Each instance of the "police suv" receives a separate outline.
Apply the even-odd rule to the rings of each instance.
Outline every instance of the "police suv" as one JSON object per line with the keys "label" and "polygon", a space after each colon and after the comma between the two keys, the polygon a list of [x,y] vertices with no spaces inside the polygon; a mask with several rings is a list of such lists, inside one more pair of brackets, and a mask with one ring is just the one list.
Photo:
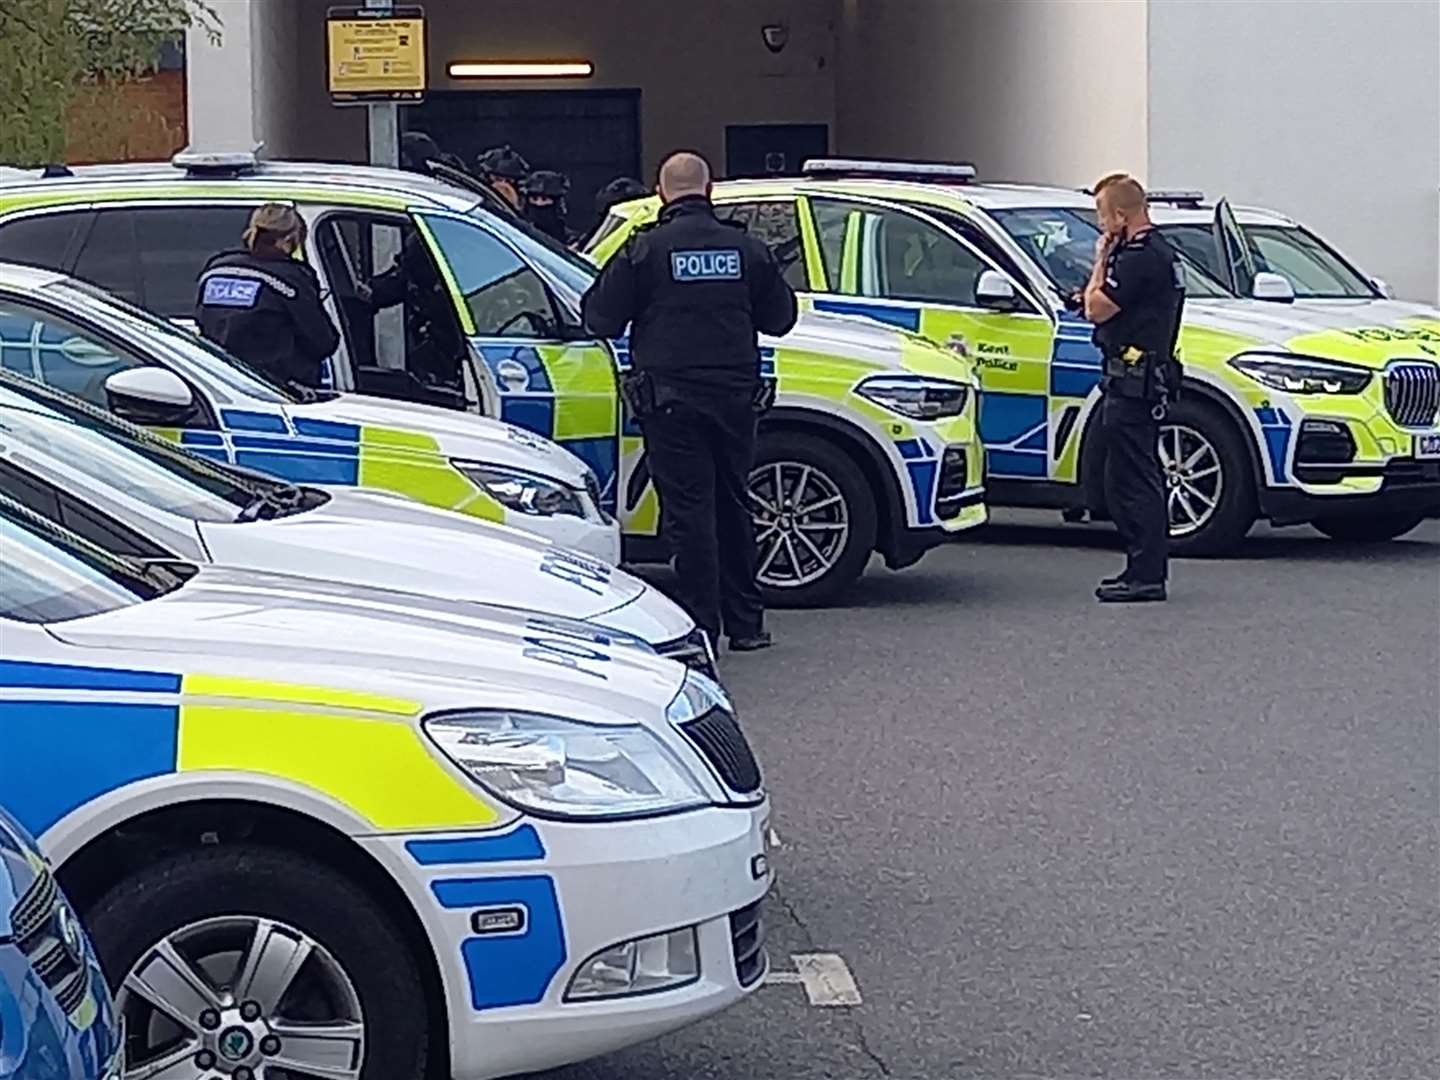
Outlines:
{"label": "police suv", "polygon": [[[808,163],[805,177],[717,183],[714,197],[721,211],[747,221],[783,253],[814,310],[857,314],[916,333],[973,359],[983,372],[981,431],[986,445],[992,503],[1104,513],[1097,409],[1101,357],[1090,341],[1092,327],[1066,305],[1090,275],[1097,233],[1091,196],[1062,188],[976,183],[974,167],[925,163],[824,160]],[[1232,552],[1258,517],[1280,524],[1309,522],[1335,538],[1366,542],[1398,537],[1440,506],[1440,314],[1428,309],[1312,304],[1279,305],[1239,298],[1193,263],[1187,263],[1187,296],[1180,342],[1186,373],[1184,392],[1162,426],[1160,451],[1167,476],[1173,548],[1184,554]],[[656,199],[621,204],[590,242],[590,254],[602,261],[618,249],[635,226],[656,216]]]}
{"label": "police suv", "polygon": [[[183,410],[187,394],[159,369],[119,372],[66,388],[153,426],[180,430],[185,446],[221,449],[236,461],[299,481],[334,482],[343,461],[325,475],[284,472],[271,452],[301,440],[297,461],[333,463],[336,438],[352,436],[350,475],[363,485],[395,487],[416,477],[388,467],[365,468],[367,457],[426,449],[448,468],[426,474],[437,488],[419,496],[439,505],[502,507],[506,521],[518,525],[598,523],[601,512],[619,517],[633,558],[659,555],[660,518],[639,429],[622,410],[617,378],[629,362],[626,341],[596,341],[580,328],[579,298],[596,274],[592,265],[518,222],[492,214],[482,193],[413,174],[349,166],[270,163],[225,155],[176,159],[178,164],[86,167],[67,177],[0,181],[0,259],[39,263],[89,281],[172,320],[192,317],[197,273],[211,253],[234,246],[255,206],[273,200],[293,203],[310,226],[305,255],[318,274],[344,342],[331,364],[336,402],[290,402],[278,388],[264,410],[245,377],[246,399],[239,429],[227,423],[223,409],[194,418]],[[772,601],[819,602],[844,590],[878,550],[892,567],[910,565],[931,546],[986,520],[984,455],[977,438],[978,388],[974,363],[893,328],[812,315],[784,339],[763,342],[763,372],[778,381],[777,407],[764,418],[751,490],[759,536],[760,577]],[[593,494],[583,488],[580,474],[525,476],[520,468],[494,470],[448,442],[482,424],[459,410],[501,418],[510,426],[485,428],[549,448],[552,441],[587,463],[597,480]],[[375,312],[365,290],[399,258],[411,284],[399,309]],[[68,365],[86,349],[60,353]],[[387,433],[366,440],[369,424]],[[194,390],[194,375],[175,371]]]}

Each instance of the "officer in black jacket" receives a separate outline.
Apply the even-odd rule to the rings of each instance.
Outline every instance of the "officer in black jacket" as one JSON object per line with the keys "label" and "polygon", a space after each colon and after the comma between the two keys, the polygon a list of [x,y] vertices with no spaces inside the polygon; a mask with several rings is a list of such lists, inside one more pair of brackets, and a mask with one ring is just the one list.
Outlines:
{"label": "officer in black jacket", "polygon": [[292,207],[271,202],[256,209],[243,236],[245,249],[223,252],[211,258],[200,274],[195,314],[202,335],[283,385],[311,389],[321,387],[322,364],[335,352],[340,338],[321,301],[318,278],[311,267],[293,257],[304,243],[305,223]]}
{"label": "officer in black jacket", "polygon": [[756,333],[784,334],[797,319],[797,301],[766,245],[739,226],[718,221],[710,197],[710,169],[703,157],[681,152],[668,158],[659,172],[659,194],[666,205],[655,225],[639,229],[603,270],[583,299],[583,315],[590,332],[616,338],[631,324],[630,348],[635,370],[625,377],[625,397],[643,429],[649,465],[661,503],[664,535],[674,553],[680,600],[717,645],[722,627],[735,651],[768,647],[762,599],[756,579],[754,531],[746,490],[756,444],[757,406],[763,398]]}
{"label": "officer in black jacket", "polygon": [[1167,594],[1169,523],[1166,481],[1159,457],[1159,425],[1182,383],[1176,350],[1184,298],[1183,268],[1176,254],[1150,220],[1144,190],[1136,180],[1124,173],[1106,176],[1094,189],[1102,235],[1097,244],[1095,266],[1083,296],[1085,316],[1095,324],[1094,341],[1103,354],[1102,427],[1106,452],[1104,479],[1107,507],[1125,543],[1128,560],[1123,574],[1101,582],[1096,595],[1103,602],[1164,601]]}

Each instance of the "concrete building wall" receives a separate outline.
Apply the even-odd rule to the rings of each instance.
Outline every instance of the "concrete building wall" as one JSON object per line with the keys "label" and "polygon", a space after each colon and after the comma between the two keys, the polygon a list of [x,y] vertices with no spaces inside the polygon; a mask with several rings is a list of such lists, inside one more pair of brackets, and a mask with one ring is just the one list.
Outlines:
{"label": "concrete building wall", "polygon": [[[834,123],[834,0],[557,0],[542,8],[527,0],[427,4],[431,87],[435,90],[536,89],[641,89],[641,138],[647,174],[672,148],[695,147],[719,163],[724,161],[724,130],[727,123]],[[302,152],[309,156],[360,161],[366,153],[364,111],[332,109],[325,90],[323,19],[328,0],[284,0],[298,6],[303,46],[299,109]],[[450,61],[465,60],[587,59],[595,63],[594,77],[581,80],[479,82],[450,80],[445,73]],[[788,27],[790,41],[778,56],[763,44],[761,27],[780,22]]]}
{"label": "concrete building wall", "polygon": [[838,149],[851,154],[974,161],[983,177],[1083,185],[1115,167],[1143,171],[1146,145],[1146,0],[843,0],[839,0]]}
{"label": "concrete building wall", "polygon": [[1384,277],[1406,298],[1434,301],[1440,296],[1440,68],[1435,59],[1440,37],[1440,4],[1433,0],[1309,0],[1305,3],[1210,3],[1203,0],[1151,0],[1149,23],[1150,181],[1157,186],[1195,188],[1288,212],[1334,243],[1369,272]]}

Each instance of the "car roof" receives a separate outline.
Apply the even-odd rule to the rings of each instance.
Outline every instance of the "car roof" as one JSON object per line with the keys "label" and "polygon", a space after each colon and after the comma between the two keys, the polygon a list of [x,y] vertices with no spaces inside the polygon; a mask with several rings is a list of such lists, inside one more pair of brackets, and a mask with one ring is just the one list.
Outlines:
{"label": "car roof", "polygon": [[0,286],[19,292],[33,292],[69,280],[65,275],[54,271],[10,262],[0,262]]}
{"label": "car roof", "polygon": [[[1215,211],[1214,204],[1202,203],[1180,206],[1164,203],[1151,203],[1151,217],[1159,224],[1203,224],[1208,226],[1214,221]],[[1293,226],[1299,224],[1295,220],[1277,211],[1259,207],[1237,205],[1232,207],[1238,220],[1243,224],[1263,224]]]}
{"label": "car roof", "polygon": [[345,191],[353,195],[370,194],[464,212],[478,203],[477,195],[430,177],[396,169],[323,162],[260,161],[253,167],[234,172],[211,170],[187,170],[167,162],[130,163],[72,167],[69,175],[49,177],[11,170],[0,173],[0,199],[9,194],[81,193],[108,188],[141,189],[153,185],[205,184],[208,188],[234,186],[239,194],[250,187],[316,186]]}

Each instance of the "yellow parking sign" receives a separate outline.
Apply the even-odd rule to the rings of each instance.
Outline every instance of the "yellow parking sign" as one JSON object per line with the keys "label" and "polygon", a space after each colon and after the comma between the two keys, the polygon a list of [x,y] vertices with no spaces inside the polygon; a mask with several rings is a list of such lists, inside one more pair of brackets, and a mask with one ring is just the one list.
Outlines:
{"label": "yellow parking sign", "polygon": [[327,12],[328,78],[332,100],[338,104],[390,101],[416,102],[423,99],[427,83],[426,43],[423,8],[398,6],[390,10],[358,7],[334,7]]}

